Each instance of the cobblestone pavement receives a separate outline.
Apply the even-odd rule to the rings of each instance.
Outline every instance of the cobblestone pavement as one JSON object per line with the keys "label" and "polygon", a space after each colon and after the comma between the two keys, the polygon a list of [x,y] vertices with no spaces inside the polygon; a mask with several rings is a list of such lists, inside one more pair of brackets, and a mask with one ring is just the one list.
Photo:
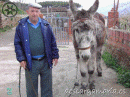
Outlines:
{"label": "cobblestone pavement", "polygon": [[[96,69],[94,75],[95,75],[96,83],[95,82],[96,87],[95,91],[91,92],[86,90],[85,92],[87,93],[83,94],[79,94],[83,91],[81,89],[80,91],[80,86],[75,87],[75,88],[73,91],[72,89],[76,80],[75,78],[76,72],[76,61],[75,54],[73,46],[73,43],[72,45],[71,41],[69,45],[58,45],[59,50],[60,50],[59,54],[60,54],[59,62],[57,66],[53,67],[53,93],[54,97],[68,97],[71,93],[71,96],[69,97],[130,97],[130,89],[124,87],[116,83],[117,79],[117,76],[115,72],[111,69],[106,67],[106,66],[102,60],[103,75],[102,77],[98,77],[97,74]],[[19,64],[16,59],[14,51],[14,47],[13,43],[15,31],[15,27],[4,33],[0,33],[0,78],[0,97],[19,97]],[[25,78],[24,68],[23,70],[22,68],[21,83],[21,87],[22,97],[26,97]],[[81,77],[79,73],[78,74],[78,79],[80,83],[80,81]],[[40,90],[39,92],[39,97],[40,97]]]}

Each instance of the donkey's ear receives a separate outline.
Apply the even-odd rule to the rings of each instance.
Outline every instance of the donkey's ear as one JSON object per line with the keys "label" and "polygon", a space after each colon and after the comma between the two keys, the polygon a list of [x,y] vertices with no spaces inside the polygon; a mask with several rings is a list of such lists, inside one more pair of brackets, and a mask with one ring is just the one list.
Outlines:
{"label": "donkey's ear", "polygon": [[97,10],[99,5],[99,0],[96,0],[94,4],[90,7],[88,11],[90,14],[94,14]]}
{"label": "donkey's ear", "polygon": [[73,4],[73,0],[69,0],[70,8],[75,18],[77,11],[77,9],[74,3]]}

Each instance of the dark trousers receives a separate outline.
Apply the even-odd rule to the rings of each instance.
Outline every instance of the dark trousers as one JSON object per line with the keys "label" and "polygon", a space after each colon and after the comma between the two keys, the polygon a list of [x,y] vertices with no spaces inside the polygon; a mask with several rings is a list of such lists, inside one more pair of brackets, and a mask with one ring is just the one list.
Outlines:
{"label": "dark trousers", "polygon": [[35,95],[38,95],[38,76],[40,73],[40,79],[41,87],[40,85],[41,89],[41,97],[52,97],[52,69],[49,68],[48,63],[46,58],[44,58],[44,59],[40,61],[34,60],[32,60],[32,71],[29,71],[25,70],[26,83],[26,87],[27,97],[38,97]]}

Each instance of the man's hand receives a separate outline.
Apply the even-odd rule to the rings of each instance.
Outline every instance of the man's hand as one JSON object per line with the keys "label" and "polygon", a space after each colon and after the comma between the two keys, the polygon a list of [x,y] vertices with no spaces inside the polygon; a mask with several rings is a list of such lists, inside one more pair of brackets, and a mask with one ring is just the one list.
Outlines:
{"label": "man's hand", "polygon": [[53,59],[53,63],[55,67],[56,66],[58,62],[58,59]]}
{"label": "man's hand", "polygon": [[21,61],[23,62],[20,62],[21,68],[22,66],[25,70],[27,65],[26,62],[27,61]]}

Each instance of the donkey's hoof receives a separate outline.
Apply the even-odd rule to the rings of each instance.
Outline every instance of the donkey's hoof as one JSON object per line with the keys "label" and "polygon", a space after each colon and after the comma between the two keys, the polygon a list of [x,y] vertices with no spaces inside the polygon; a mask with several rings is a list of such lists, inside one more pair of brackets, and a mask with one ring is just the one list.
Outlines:
{"label": "donkey's hoof", "polygon": [[95,86],[94,83],[90,83],[89,85],[89,89],[92,91],[94,88],[95,90]]}
{"label": "donkey's hoof", "polygon": [[82,85],[80,89],[81,90],[82,90],[81,94],[85,94],[85,90],[87,89],[87,85]]}
{"label": "donkey's hoof", "polygon": [[98,72],[98,76],[101,77],[102,76],[102,72]]}
{"label": "donkey's hoof", "polygon": [[79,86],[79,82],[75,82],[74,86],[75,84],[75,86]]}

